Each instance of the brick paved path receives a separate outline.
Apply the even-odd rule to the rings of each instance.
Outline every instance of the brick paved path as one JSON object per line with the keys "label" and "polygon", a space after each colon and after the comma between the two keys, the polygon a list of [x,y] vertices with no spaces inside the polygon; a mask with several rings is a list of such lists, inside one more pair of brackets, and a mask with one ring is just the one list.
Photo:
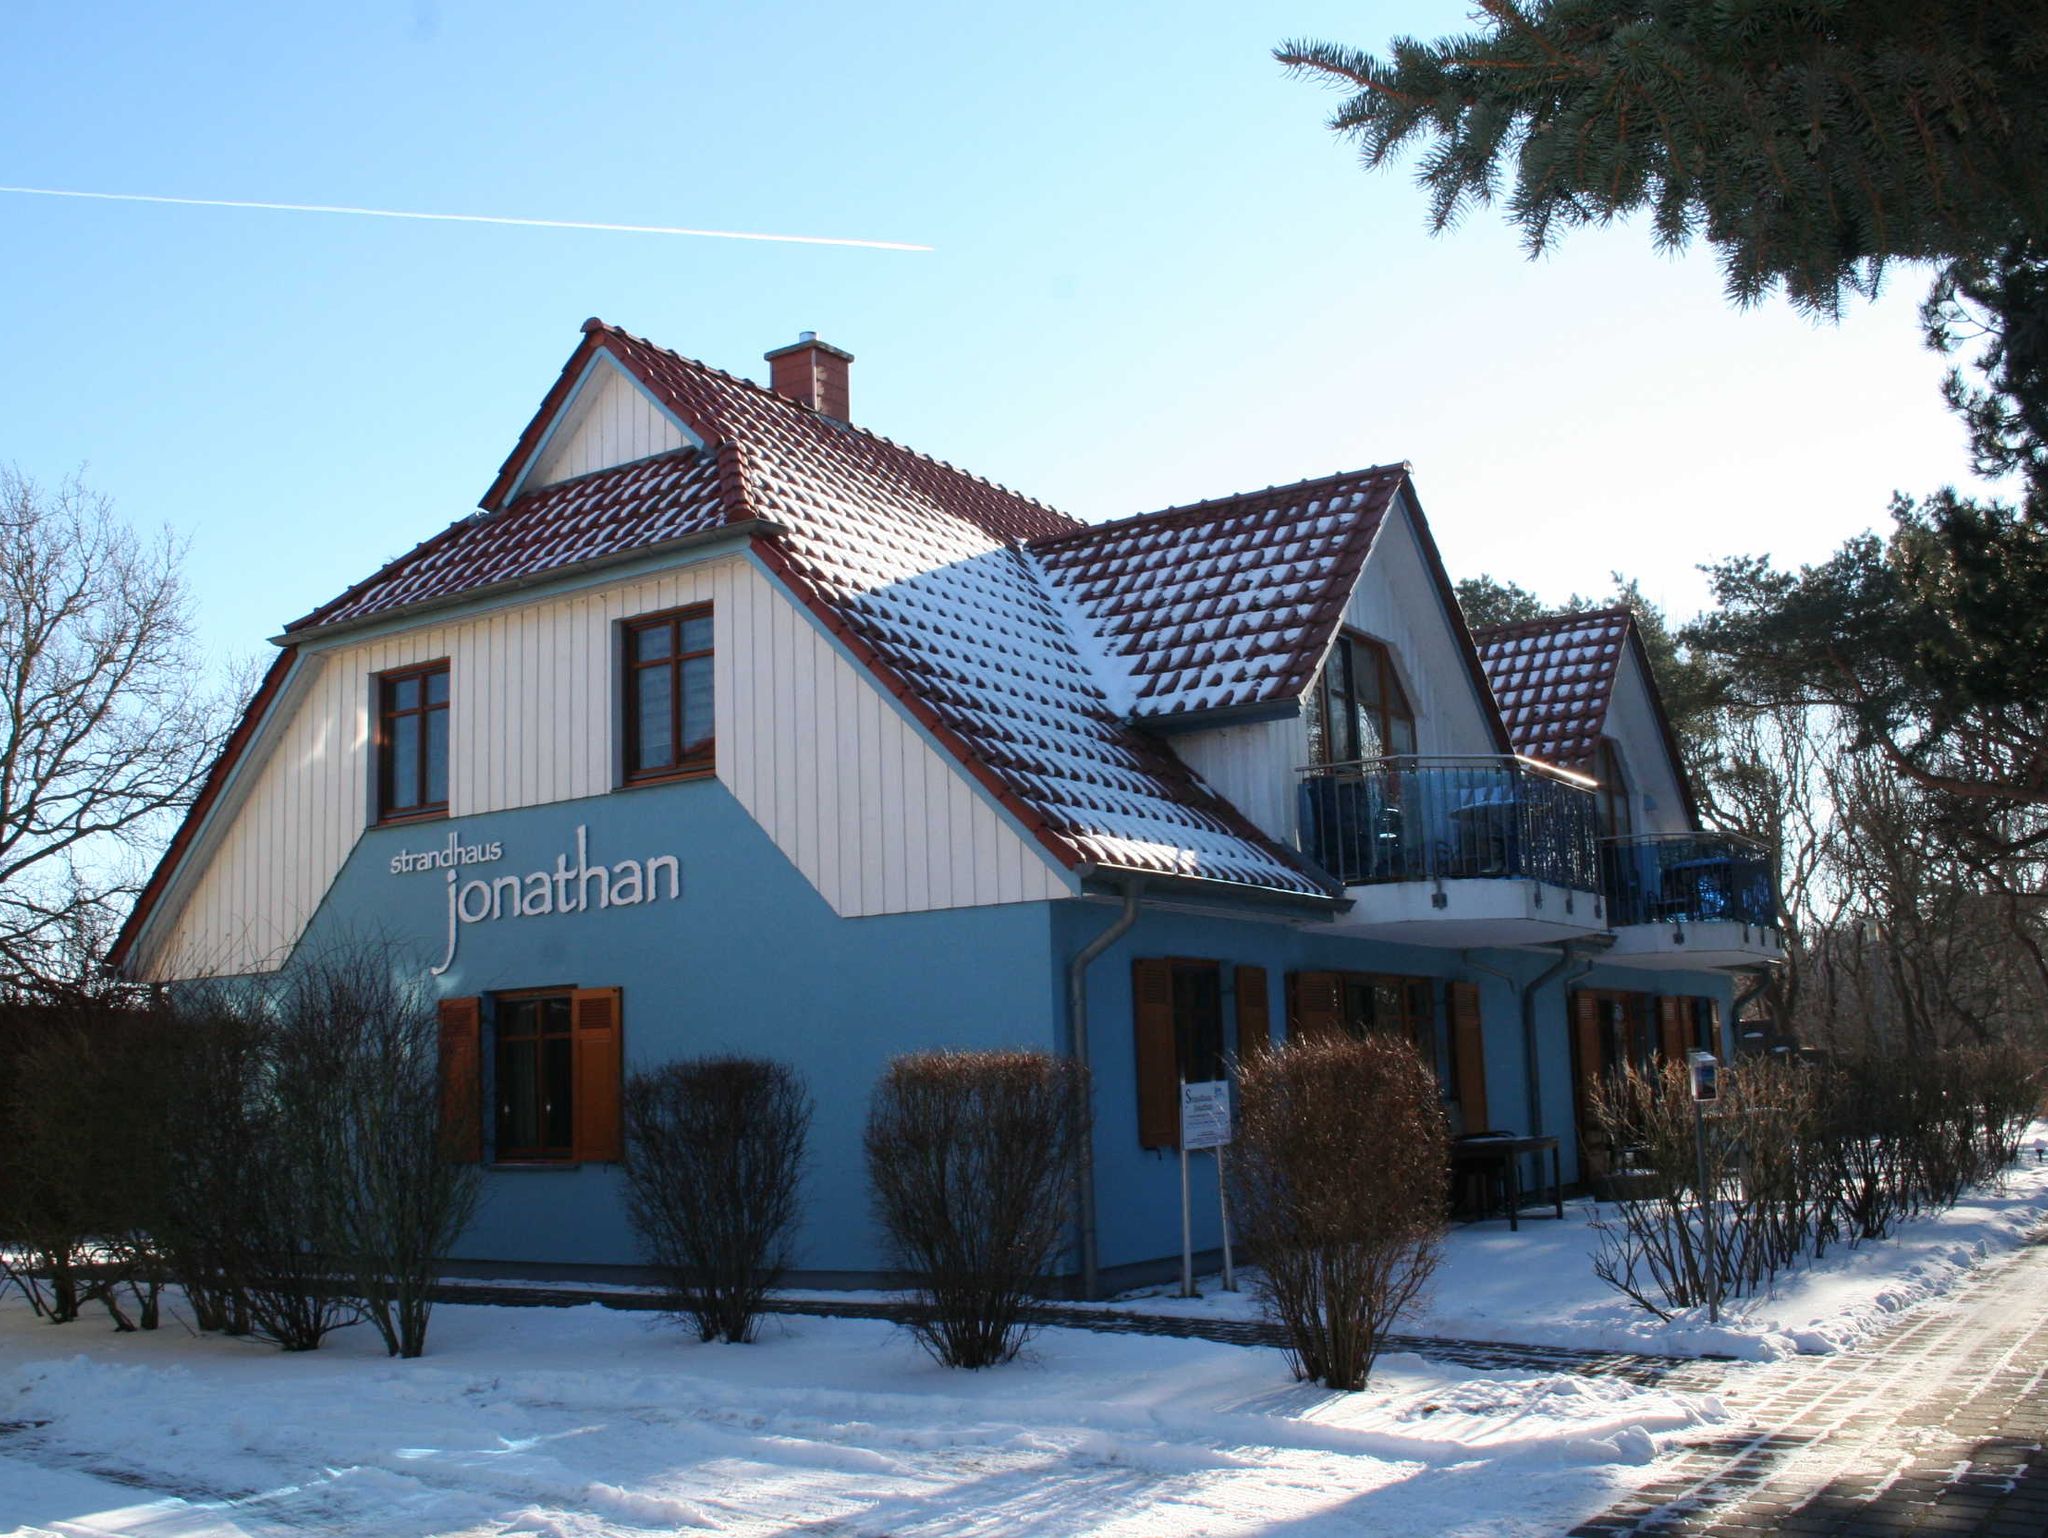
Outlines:
{"label": "brick paved path", "polygon": [[1767,1533],[1809,1535],[1983,1534],[1991,1538],[2044,1538],[2048,1529],[2048,1231],[2010,1257],[1990,1264],[1949,1301],[1908,1313],[1858,1350],[1824,1358],[1797,1358],[1731,1376],[1722,1396],[1743,1429],[1691,1444],[1666,1475],[1574,1532],[1576,1538],[1632,1533],[1741,1538]]}

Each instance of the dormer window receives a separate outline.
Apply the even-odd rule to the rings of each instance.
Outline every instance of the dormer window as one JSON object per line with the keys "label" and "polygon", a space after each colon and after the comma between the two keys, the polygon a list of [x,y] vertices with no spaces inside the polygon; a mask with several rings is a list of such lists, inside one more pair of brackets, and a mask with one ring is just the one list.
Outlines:
{"label": "dormer window", "polygon": [[1598,782],[1597,805],[1600,834],[1606,837],[1625,837],[1633,832],[1629,786],[1618,755],[1611,740],[1601,738],[1596,761],[1596,778]]}
{"label": "dormer window", "polygon": [[1417,751],[1414,714],[1399,681],[1386,646],[1347,631],[1339,636],[1307,703],[1311,761],[1323,764],[1412,755]]}

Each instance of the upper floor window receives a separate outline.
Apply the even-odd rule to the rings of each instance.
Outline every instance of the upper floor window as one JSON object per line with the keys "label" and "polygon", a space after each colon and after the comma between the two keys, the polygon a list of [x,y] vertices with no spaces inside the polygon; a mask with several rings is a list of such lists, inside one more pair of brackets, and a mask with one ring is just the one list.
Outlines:
{"label": "upper floor window", "polygon": [[1415,716],[1402,688],[1386,647],[1364,637],[1347,632],[1340,634],[1308,701],[1308,718],[1311,761],[1318,763],[1341,763],[1382,757],[1413,755],[1416,751]]}
{"label": "upper floor window", "polygon": [[1629,787],[1618,755],[1611,740],[1602,738],[1599,745],[1596,767],[1596,778],[1598,782],[1597,807],[1601,835],[1614,837],[1628,836],[1633,831]]}
{"label": "upper floor window", "polygon": [[448,805],[449,727],[449,663],[442,661],[386,673],[378,677],[378,817],[384,820],[444,813]]}
{"label": "upper floor window", "polygon": [[630,621],[624,626],[624,682],[625,778],[632,780],[711,771],[714,762],[713,679],[713,625],[711,608],[706,605]]}

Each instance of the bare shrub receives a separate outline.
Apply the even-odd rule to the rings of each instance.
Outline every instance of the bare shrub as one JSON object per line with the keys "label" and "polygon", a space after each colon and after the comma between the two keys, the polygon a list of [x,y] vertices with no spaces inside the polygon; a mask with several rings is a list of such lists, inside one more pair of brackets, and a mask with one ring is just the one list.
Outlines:
{"label": "bare shrub", "polygon": [[2017,1159],[2026,1130],[2040,1109],[2044,1075],[2040,1063],[2016,1044],[2000,1042],[1963,1051],[1963,1084],[1975,1107],[1980,1140],[1981,1180],[1999,1175]]}
{"label": "bare shrub", "polygon": [[414,1359],[424,1352],[438,1263],[471,1221],[482,1191],[479,1167],[443,1157],[438,1011],[413,959],[399,948],[372,942],[350,942],[296,964],[282,984],[276,1008],[273,1089],[288,1120],[275,1132],[289,1162],[304,1166],[310,1201],[323,1205],[311,1242],[328,1252],[391,1355]]}
{"label": "bare shrub", "polygon": [[393,1355],[415,1357],[424,1351],[437,1263],[472,1217],[482,1188],[479,1169],[442,1158],[437,1014],[408,957],[386,945],[350,942],[302,959],[269,984],[187,989],[165,1023],[183,1046],[173,1088],[178,1133],[169,1159],[168,1199],[157,1221],[160,1247],[182,1282],[201,1326],[247,1331],[292,1350],[315,1350],[330,1331],[368,1317]]}
{"label": "bare shrub", "polygon": [[[1716,1108],[1716,1134],[1731,1141],[1737,1181],[1720,1194],[1727,1203],[1731,1249],[1725,1270],[1732,1289],[1751,1292],[1810,1253],[1817,1257],[1835,1229],[1826,1161],[1816,1136],[1818,1113],[1813,1076],[1804,1064],[1783,1056],[1753,1060],[1729,1078],[1730,1091]],[[1668,1089],[1686,1109],[1691,1105],[1689,1083],[1680,1080]],[[1675,1063],[1673,1078],[1685,1067]]]}
{"label": "bare shrub", "polygon": [[1906,1064],[1889,1056],[1870,1054],[1836,1061],[1813,1070],[1817,1094],[1816,1136],[1832,1199],[1830,1237],[1852,1245],[1885,1238],[1914,1207],[1914,1167],[1908,1153],[1910,1109]]}
{"label": "bare shrub", "polygon": [[1013,1360],[1028,1334],[1025,1313],[1060,1250],[1082,1127],[1077,1107],[1085,1102],[1084,1070],[1070,1061],[1031,1051],[913,1053],[893,1060],[875,1087],[865,1134],[865,1147],[875,1212],[897,1266],[914,1278],[910,1327],[922,1345],[943,1365],[976,1369]]}
{"label": "bare shrub", "polygon": [[263,1208],[254,1176],[268,1156],[257,1096],[269,1027],[256,999],[219,988],[187,988],[159,1012],[158,1030],[178,1046],[166,1069],[166,1095],[174,1110],[174,1135],[167,1144],[163,1205],[153,1220],[157,1243],[187,1300],[198,1328],[243,1335],[256,1329],[249,1291],[267,1245],[257,1225]]}
{"label": "bare shrub", "polygon": [[1263,1271],[1258,1287],[1266,1312],[1284,1329],[1295,1374],[1335,1389],[1363,1389],[1388,1331],[1420,1294],[1439,1261],[1448,1186],[1448,1130],[1434,1074],[1407,1042],[1387,1037],[1292,1042],[1240,1065],[1240,1125],[1233,1164],[1238,1218],[1248,1255]]}
{"label": "bare shrub", "polygon": [[702,1340],[752,1341],[765,1297],[789,1264],[812,1106],[799,1075],[788,1064],[741,1057],[715,1057],[669,1063],[628,1077],[624,1098],[628,1216],[643,1252],[661,1277],[672,1310],[692,1321]]}
{"label": "bare shrub", "polygon": [[2011,1161],[2034,1108],[2038,1081],[2023,1053],[1988,1047],[1920,1055],[1909,1062],[1873,1055],[1820,1064],[1770,1057],[1741,1063],[1722,1074],[1722,1096],[1706,1115],[1706,1176],[1702,1184],[1685,1069],[1676,1063],[1648,1076],[1625,1068],[1595,1087],[1592,1116],[1640,1165],[1625,1196],[1597,1221],[1596,1276],[1659,1315],[1707,1301],[1756,1293],[1786,1269],[1823,1256],[1830,1245],[1882,1239],[1908,1216],[1952,1206],[1966,1189],[1997,1177]]}
{"label": "bare shrub", "polygon": [[12,1003],[0,1009],[0,1249],[15,1252],[6,1270],[36,1312],[57,1323],[70,1322],[91,1305],[103,1306],[119,1330],[156,1328],[166,1273],[150,1235],[150,1219],[158,1205],[166,1132],[154,1033],[143,1013],[124,997],[114,994]]}
{"label": "bare shrub", "polygon": [[[1688,1070],[1683,1063],[1667,1063],[1648,1075],[1627,1065],[1601,1078],[1588,1100],[1590,1117],[1618,1146],[1630,1149],[1631,1171],[1624,1195],[1596,1220],[1595,1275],[1637,1303],[1660,1316],[1725,1295],[1724,1269],[1738,1245],[1727,1224],[1728,1212],[1718,1201],[1703,1202]],[[1709,1138],[1704,1189],[1717,1194],[1727,1188],[1734,1171],[1730,1145],[1724,1138]]]}

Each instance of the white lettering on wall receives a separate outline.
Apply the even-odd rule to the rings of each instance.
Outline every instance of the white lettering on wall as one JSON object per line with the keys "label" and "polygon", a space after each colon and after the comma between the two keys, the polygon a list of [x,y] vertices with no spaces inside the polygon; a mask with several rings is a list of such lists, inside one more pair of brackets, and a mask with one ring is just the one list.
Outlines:
{"label": "white lettering on wall", "polygon": [[502,846],[498,843],[463,845],[456,831],[450,830],[445,845],[419,850],[401,852],[393,856],[389,865],[390,873],[395,875],[434,869],[446,870],[454,867],[496,861],[502,857]]}
{"label": "white lettering on wall", "polygon": [[[500,844],[461,846],[452,832],[447,849],[428,851],[433,856],[460,850],[446,864],[447,902],[447,940],[443,962],[429,970],[433,976],[443,975],[453,964],[463,926],[502,920],[635,906],[680,896],[680,863],[675,855],[655,855],[644,860],[622,859],[611,865],[590,863],[586,825],[576,827],[574,861],[565,853],[556,855],[552,866],[520,875],[462,879],[454,867],[501,858]],[[392,872],[429,868],[424,864],[400,866],[403,854],[392,861]],[[474,850],[477,858],[464,858]]]}

